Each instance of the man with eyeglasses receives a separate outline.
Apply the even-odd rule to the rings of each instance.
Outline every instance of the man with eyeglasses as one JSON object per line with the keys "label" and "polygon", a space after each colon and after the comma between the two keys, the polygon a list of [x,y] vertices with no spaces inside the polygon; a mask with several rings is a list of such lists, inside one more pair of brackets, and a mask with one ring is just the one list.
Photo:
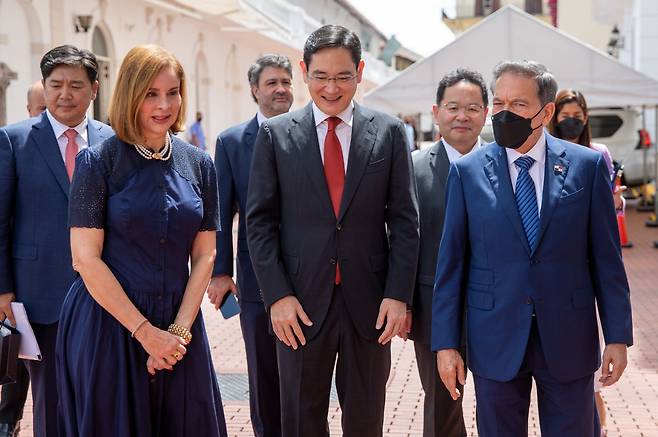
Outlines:
{"label": "man with eyeglasses", "polygon": [[[430,147],[413,154],[413,163],[418,195],[420,226],[420,251],[416,281],[413,309],[407,313],[407,326],[410,330],[409,338],[413,339],[419,374],[425,395],[424,406],[423,437],[459,437],[466,436],[461,397],[455,402],[441,382],[436,368],[436,353],[432,352],[430,345],[432,310],[432,298],[437,257],[445,213],[445,189],[450,163],[478,149],[481,144],[479,136],[487,114],[488,97],[486,85],[481,75],[475,71],[459,69],[444,76],[438,84],[436,102],[431,109],[442,139]],[[463,337],[461,351],[463,355],[465,341]]]}
{"label": "man with eyeglasses", "polygon": [[[279,386],[275,340],[268,332],[268,317],[250,259],[246,238],[245,210],[248,183],[254,145],[260,124],[268,119],[288,112],[293,102],[292,85],[292,68],[288,57],[276,54],[266,54],[255,61],[247,72],[252,97],[258,108],[256,115],[247,121],[224,131],[217,137],[215,157],[220,203],[220,229],[217,233],[217,256],[211,281],[208,290],[208,297],[217,310],[230,292],[238,294],[241,314],[240,321],[246,351],[249,382],[250,416],[255,437],[281,437],[281,420],[279,404]],[[233,219],[236,211],[239,216],[237,263],[237,286],[233,279]]]}
{"label": "man with eyeglasses", "polygon": [[314,31],[306,41],[301,69],[312,99],[306,108],[265,121],[261,126],[255,145],[247,202],[247,235],[252,262],[276,336],[281,390],[282,434],[287,437],[329,436],[327,417],[334,366],[336,370],[336,387],[342,411],[343,435],[347,437],[382,437],[386,386],[391,364],[390,340],[403,329],[407,305],[411,303],[418,250],[418,221],[410,154],[403,125],[400,120],[355,104],[353,99],[364,68],[358,36],[344,27],[329,25]]}

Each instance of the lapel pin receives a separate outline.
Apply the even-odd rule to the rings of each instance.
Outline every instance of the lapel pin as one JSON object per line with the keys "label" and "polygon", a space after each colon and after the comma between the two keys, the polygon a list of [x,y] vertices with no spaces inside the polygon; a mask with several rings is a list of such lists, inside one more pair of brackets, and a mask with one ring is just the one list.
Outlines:
{"label": "lapel pin", "polygon": [[557,175],[563,175],[565,171],[565,167],[563,165],[559,164],[555,164],[553,168],[554,174]]}

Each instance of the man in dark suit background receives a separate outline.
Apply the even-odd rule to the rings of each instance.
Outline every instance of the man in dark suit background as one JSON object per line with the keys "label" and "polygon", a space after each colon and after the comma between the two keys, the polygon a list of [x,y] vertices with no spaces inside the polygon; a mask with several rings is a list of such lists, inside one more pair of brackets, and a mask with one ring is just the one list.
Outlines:
{"label": "man in dark suit background", "polygon": [[336,386],[341,407],[343,435],[347,437],[382,436],[386,383],[390,370],[390,339],[403,329],[407,304],[411,303],[418,251],[418,224],[409,148],[402,121],[355,104],[352,100],[363,73],[360,42],[356,34],[341,26],[327,25],[313,32],[306,41],[301,69],[313,102],[300,110],[265,121],[261,126],[255,145],[247,202],[247,236],[252,262],[276,336],[281,389],[282,427],[284,437],[328,436],[327,415],[333,370],[336,366]]}
{"label": "man in dark suit background", "polygon": [[10,304],[14,299],[23,303],[40,347],[42,361],[25,361],[32,385],[34,432],[35,437],[57,436],[57,395],[55,373],[55,349],[59,312],[64,298],[75,276],[72,266],[67,218],[69,185],[74,168],[76,154],[81,148],[101,142],[112,134],[110,127],[86,117],[86,112],[98,89],[96,58],[91,52],[68,45],[54,48],[43,56],[40,64],[45,92],[47,110],[40,116],[0,129],[0,294],[0,317],[7,317],[14,322]]}
{"label": "man in dark suit background", "polygon": [[552,137],[544,131],[555,111],[556,80],[543,65],[530,61],[506,62],[497,65],[493,75],[493,128],[496,141],[451,164],[446,193],[446,213],[434,287],[432,325],[432,349],[437,351],[437,366],[442,380],[455,400],[460,395],[456,382],[464,383],[463,361],[458,351],[465,303],[468,358],[475,385],[479,436],[527,436],[530,396],[533,380],[536,384],[541,433],[545,437],[594,436],[593,376],[601,361],[598,338],[596,305],[606,342],[600,379],[607,386],[619,380],[627,363],[627,347],[633,343],[629,288],[622,260],[614,206],[605,159],[599,152]]}
{"label": "man in dark suit background", "polygon": [[[479,135],[486,119],[488,100],[486,84],[479,73],[469,70],[459,69],[444,76],[438,84],[436,99],[432,112],[442,138],[430,147],[412,154],[418,196],[420,227],[420,251],[413,308],[407,315],[411,328],[409,336],[413,341],[419,373],[425,395],[423,429],[423,437],[461,437],[466,435],[461,398],[455,402],[440,380],[436,366],[436,354],[430,348],[433,285],[445,211],[445,189],[450,163],[478,149],[481,145]],[[463,343],[460,352],[464,354]]]}
{"label": "man in dark suit background", "polygon": [[[290,62],[285,56],[270,54],[261,57],[249,68],[248,75],[252,96],[258,107],[258,112],[252,119],[226,130],[219,135],[216,143],[215,162],[218,178],[221,229],[217,233],[217,257],[208,292],[211,301],[218,309],[228,292],[237,293],[241,309],[240,320],[246,349],[249,380],[250,412],[255,437],[276,437],[281,435],[280,397],[275,344],[276,340],[268,331],[268,318],[249,256],[246,238],[245,209],[248,183],[254,144],[259,126],[267,119],[288,112],[293,102],[292,87],[292,70]],[[239,214],[237,263],[237,288],[233,278],[233,220],[236,210]]]}
{"label": "man in dark suit background", "polygon": [[[22,360],[18,362],[17,373],[17,377],[15,383],[7,384],[3,384],[0,396],[0,437],[17,437],[20,430],[20,422],[21,421],[29,387],[29,375]],[[27,101],[26,108],[30,117],[35,117],[42,113],[46,108],[44,89],[42,81],[37,81],[30,86],[27,93]]]}

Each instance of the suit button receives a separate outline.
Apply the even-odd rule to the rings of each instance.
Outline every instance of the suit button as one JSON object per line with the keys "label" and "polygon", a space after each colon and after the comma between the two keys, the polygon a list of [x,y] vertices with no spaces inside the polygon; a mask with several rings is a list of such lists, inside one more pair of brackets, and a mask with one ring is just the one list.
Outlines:
{"label": "suit button", "polygon": [[526,301],[527,306],[528,305],[531,305],[533,302],[531,298],[529,296]]}
{"label": "suit button", "polygon": [[533,258],[530,262],[531,265],[535,265],[539,263],[539,261],[534,259]]}
{"label": "suit button", "polygon": [[342,227],[341,223],[337,223],[336,226],[336,230],[340,231],[342,228]]}
{"label": "suit button", "polygon": [[335,258],[330,258],[330,264],[335,265],[337,261],[336,260]]}
{"label": "suit button", "polygon": [[165,241],[167,241],[163,238],[162,237],[159,241],[159,242],[161,245],[165,244]]}

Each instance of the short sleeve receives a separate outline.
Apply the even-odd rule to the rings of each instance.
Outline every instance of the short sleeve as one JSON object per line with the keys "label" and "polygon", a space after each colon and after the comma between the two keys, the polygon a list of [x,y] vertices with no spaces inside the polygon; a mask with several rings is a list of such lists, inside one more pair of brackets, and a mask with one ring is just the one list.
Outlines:
{"label": "short sleeve", "polygon": [[219,211],[218,192],[215,167],[209,155],[205,154],[204,158],[201,163],[202,180],[203,186],[202,185],[203,216],[200,231],[215,231],[220,229],[219,222]]}
{"label": "short sleeve", "polygon": [[103,229],[105,224],[107,189],[107,182],[104,173],[103,164],[98,154],[90,148],[85,148],[76,156],[76,165],[69,196],[69,224],[71,228],[75,227]]}

